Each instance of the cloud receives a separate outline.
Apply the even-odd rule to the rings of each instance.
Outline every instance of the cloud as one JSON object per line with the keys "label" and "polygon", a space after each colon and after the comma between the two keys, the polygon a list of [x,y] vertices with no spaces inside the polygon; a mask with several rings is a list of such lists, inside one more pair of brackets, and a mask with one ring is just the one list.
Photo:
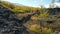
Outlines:
{"label": "cloud", "polygon": [[57,6],[60,7],[60,3],[53,3]]}
{"label": "cloud", "polygon": [[46,8],[49,8],[49,4],[47,4],[43,6]]}
{"label": "cloud", "polygon": [[[60,7],[60,3],[54,3],[54,9],[56,6]],[[43,6],[46,8],[49,8],[49,4],[47,4]]]}

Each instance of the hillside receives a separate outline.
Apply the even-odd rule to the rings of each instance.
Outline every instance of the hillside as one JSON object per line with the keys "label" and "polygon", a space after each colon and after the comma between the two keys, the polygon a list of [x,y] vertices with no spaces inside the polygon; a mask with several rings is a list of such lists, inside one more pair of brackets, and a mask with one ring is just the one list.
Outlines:
{"label": "hillside", "polygon": [[[37,8],[24,6],[21,6],[10,3],[11,2],[0,1],[0,33],[3,34],[45,34],[46,32],[46,34],[50,33],[51,34],[53,32],[54,34],[54,31],[60,31],[60,8]],[[41,31],[42,29],[42,33]],[[36,28],[36,29],[35,30],[35,28]]]}
{"label": "hillside", "polygon": [[[0,4],[2,4],[11,9],[15,12],[30,12],[37,10],[37,8],[24,6],[19,6],[9,2],[4,1],[0,1]],[[18,11],[16,11],[16,10],[17,10]]]}

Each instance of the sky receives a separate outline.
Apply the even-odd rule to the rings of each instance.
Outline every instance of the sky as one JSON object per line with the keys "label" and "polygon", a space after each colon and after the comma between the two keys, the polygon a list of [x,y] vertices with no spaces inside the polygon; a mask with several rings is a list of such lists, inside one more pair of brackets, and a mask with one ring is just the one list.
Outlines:
{"label": "sky", "polygon": [[4,0],[9,2],[21,4],[27,6],[38,7],[41,5],[45,5],[50,4],[52,0]]}

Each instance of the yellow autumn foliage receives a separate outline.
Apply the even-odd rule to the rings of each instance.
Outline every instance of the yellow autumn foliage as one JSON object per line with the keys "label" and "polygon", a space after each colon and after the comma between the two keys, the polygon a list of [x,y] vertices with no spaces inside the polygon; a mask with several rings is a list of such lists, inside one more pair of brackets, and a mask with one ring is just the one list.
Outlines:
{"label": "yellow autumn foliage", "polygon": [[[29,29],[30,31],[35,32],[38,34],[52,34],[52,33],[51,29],[42,27],[41,26],[37,24],[35,24],[31,25],[31,27]],[[41,29],[41,28],[42,28],[43,29]],[[41,31],[42,30],[42,33]]]}
{"label": "yellow autumn foliage", "polygon": [[31,26],[30,29],[31,31],[35,32],[40,31],[40,25],[36,24],[35,24]]}

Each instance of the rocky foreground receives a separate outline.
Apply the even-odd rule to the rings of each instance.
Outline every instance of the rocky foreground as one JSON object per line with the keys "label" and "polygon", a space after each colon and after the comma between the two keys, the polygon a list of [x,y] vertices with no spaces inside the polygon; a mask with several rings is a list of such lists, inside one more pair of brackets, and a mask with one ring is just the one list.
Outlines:
{"label": "rocky foreground", "polygon": [[26,31],[26,27],[22,25],[23,23],[23,21],[18,19],[14,13],[15,12],[13,12],[7,8],[1,5],[0,6],[0,34],[22,34]]}

